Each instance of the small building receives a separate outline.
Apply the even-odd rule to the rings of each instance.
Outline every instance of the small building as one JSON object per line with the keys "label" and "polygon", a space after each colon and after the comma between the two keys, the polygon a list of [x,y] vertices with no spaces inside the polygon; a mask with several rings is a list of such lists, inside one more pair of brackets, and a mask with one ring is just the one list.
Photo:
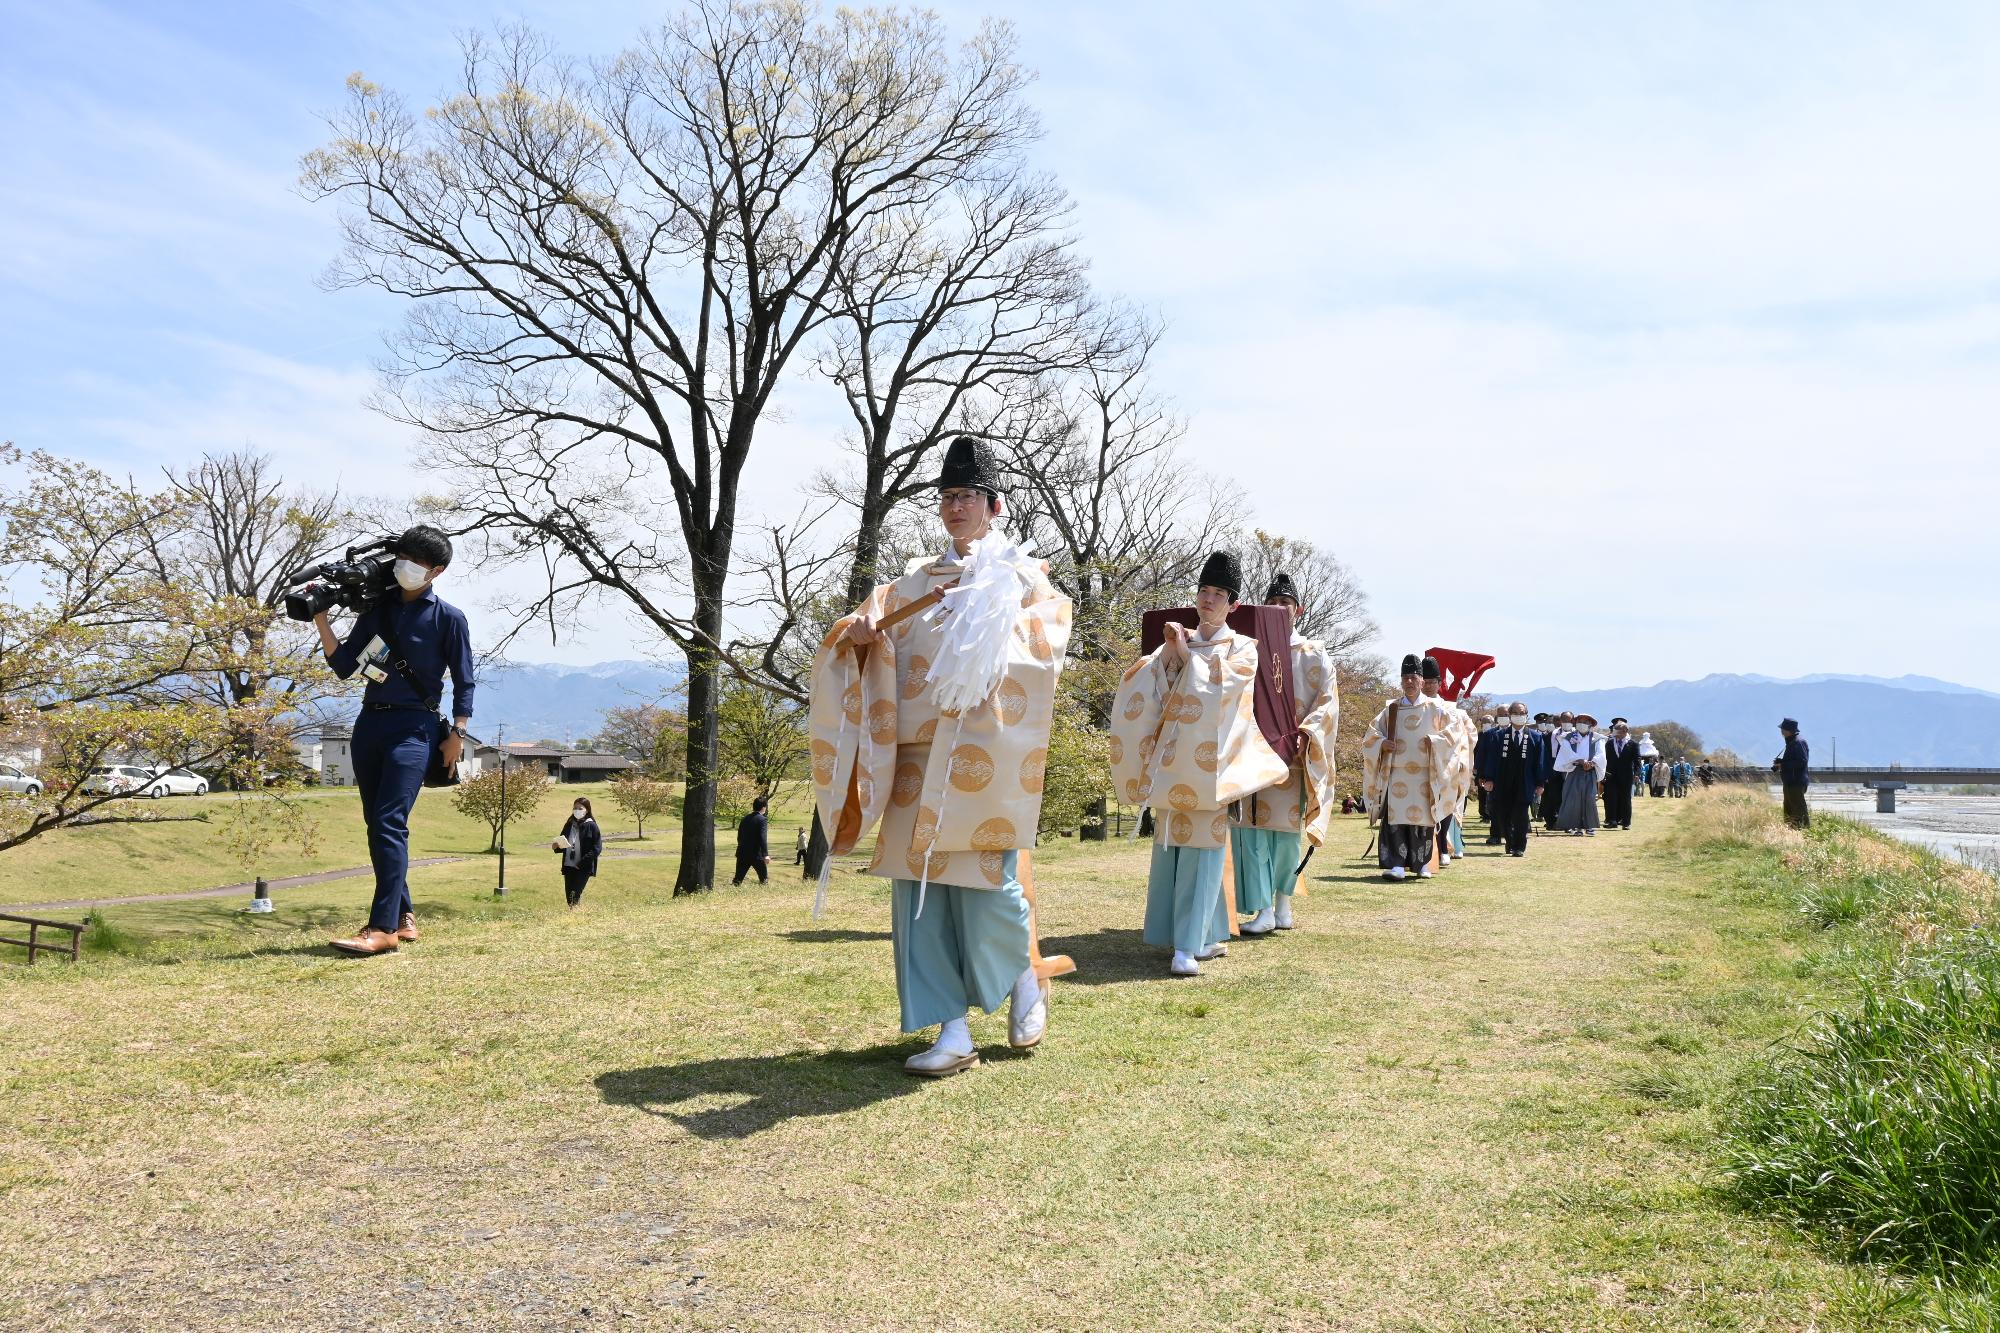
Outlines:
{"label": "small building", "polygon": [[621,755],[589,752],[575,752],[562,755],[560,763],[560,781],[567,783],[605,781],[638,767],[633,761]]}
{"label": "small building", "polygon": [[321,786],[354,786],[353,767],[351,752],[352,728],[344,725],[328,724],[320,728],[316,749],[318,753],[318,769]]}
{"label": "small building", "polygon": [[503,760],[509,771],[537,769],[553,782],[568,783],[604,781],[637,767],[633,761],[620,755],[572,750],[523,742],[501,746],[489,744],[476,747],[471,757],[476,767],[471,775],[496,770]]}
{"label": "small building", "polygon": [[480,774],[491,768],[496,772],[503,763],[511,772],[537,768],[553,781],[562,781],[561,760],[566,752],[560,748],[544,746],[526,742],[511,742],[501,746],[486,744],[475,748],[473,756]]}

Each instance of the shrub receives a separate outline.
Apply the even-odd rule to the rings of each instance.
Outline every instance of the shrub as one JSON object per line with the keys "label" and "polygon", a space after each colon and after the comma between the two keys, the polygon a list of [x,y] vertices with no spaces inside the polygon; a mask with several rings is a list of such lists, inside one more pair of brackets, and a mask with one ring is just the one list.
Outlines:
{"label": "shrub", "polygon": [[1821,1015],[1798,1045],[1774,1058],[1746,1091],[1731,1124],[1730,1163],[1740,1195],[1752,1202],[1775,1206],[1844,1244],[1855,1256],[1944,1276],[2000,1258],[2000,949],[1983,937],[1975,945],[1908,967],[1902,974],[1864,982],[1857,1011]]}

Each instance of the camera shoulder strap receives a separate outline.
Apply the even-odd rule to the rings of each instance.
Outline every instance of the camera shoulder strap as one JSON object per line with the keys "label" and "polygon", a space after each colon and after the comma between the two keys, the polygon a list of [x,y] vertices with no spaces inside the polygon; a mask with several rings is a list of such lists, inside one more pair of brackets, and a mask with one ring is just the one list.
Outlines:
{"label": "camera shoulder strap", "polygon": [[438,712],[441,706],[442,694],[427,694],[423,684],[409,667],[393,630],[393,622],[397,608],[393,605],[383,609],[377,629],[378,635],[389,649],[392,667],[431,711]]}

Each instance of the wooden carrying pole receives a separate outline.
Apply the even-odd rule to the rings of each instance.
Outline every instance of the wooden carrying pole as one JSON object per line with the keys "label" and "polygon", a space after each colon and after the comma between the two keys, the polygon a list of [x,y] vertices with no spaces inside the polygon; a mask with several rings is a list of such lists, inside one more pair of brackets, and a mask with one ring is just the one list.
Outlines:
{"label": "wooden carrying pole", "polygon": [[1035,894],[1031,850],[1021,848],[1017,853],[1017,878],[1029,907],[1030,952],[1031,964],[1038,978],[1045,980],[1073,973],[1077,970],[1073,959],[1067,955],[1044,956],[1041,951],[1035,909]]}

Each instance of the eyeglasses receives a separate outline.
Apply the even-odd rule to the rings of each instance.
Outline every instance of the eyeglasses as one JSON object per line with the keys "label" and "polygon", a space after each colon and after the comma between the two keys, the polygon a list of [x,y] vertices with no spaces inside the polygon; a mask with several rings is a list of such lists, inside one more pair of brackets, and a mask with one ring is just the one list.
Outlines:
{"label": "eyeglasses", "polygon": [[985,492],[974,489],[939,491],[939,505],[943,508],[984,502],[987,498]]}

